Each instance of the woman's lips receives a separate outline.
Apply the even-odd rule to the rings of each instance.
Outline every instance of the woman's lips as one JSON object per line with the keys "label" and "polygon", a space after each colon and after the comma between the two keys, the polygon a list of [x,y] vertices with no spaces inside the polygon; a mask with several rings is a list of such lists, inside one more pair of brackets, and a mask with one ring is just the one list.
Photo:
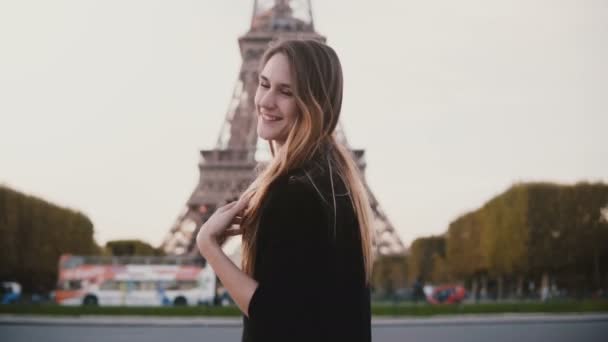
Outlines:
{"label": "woman's lips", "polygon": [[266,114],[262,114],[261,116],[264,121],[269,122],[276,122],[282,120],[282,118],[277,116],[274,116]]}

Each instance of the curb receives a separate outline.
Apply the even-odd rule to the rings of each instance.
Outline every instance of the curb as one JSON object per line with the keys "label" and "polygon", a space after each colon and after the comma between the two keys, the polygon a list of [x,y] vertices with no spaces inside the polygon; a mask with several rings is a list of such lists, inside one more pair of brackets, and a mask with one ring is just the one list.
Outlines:
{"label": "curb", "polygon": [[[168,317],[124,316],[97,316],[93,315],[79,316],[65,316],[59,317],[53,316],[18,315],[0,314],[0,325],[48,325],[71,326],[185,326],[208,327],[242,327],[242,318],[230,318],[210,317],[202,318]],[[491,315],[461,315],[457,317],[451,316],[435,316],[426,318],[378,317],[372,317],[372,327],[387,327],[449,325],[509,324],[528,324],[601,321],[608,323],[608,314],[547,314],[543,315],[535,314],[495,314]]]}
{"label": "curb", "polygon": [[0,315],[0,325],[52,325],[75,326],[188,326],[211,327],[231,327],[242,326],[242,318],[227,318],[213,317],[199,318],[177,317],[157,317],[135,316],[84,315],[80,316],[54,316],[32,315]]}
{"label": "curb", "polygon": [[454,325],[513,324],[544,324],[588,322],[605,321],[608,325],[608,314],[569,313],[543,314],[532,313],[530,314],[522,313],[520,314],[509,313],[505,314],[488,314],[484,315],[474,314],[463,314],[456,317],[447,315],[424,318],[399,318],[401,317],[372,319],[372,325],[380,327],[401,326],[413,326]]}

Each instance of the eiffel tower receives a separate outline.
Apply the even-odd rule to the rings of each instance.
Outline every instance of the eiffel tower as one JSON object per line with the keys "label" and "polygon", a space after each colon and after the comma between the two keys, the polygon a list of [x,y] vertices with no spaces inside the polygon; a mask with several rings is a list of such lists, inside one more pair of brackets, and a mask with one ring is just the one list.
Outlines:
{"label": "eiffel tower", "polygon": [[[267,159],[270,153],[267,145],[258,141],[256,132],[257,118],[253,101],[257,86],[259,60],[271,42],[277,39],[312,39],[325,42],[327,38],[315,32],[310,0],[255,0],[249,31],[238,39],[241,55],[243,60],[238,79],[227,114],[219,135],[215,148],[201,151],[201,159],[199,164],[200,176],[199,183],[188,200],[184,209],[166,236],[161,246],[166,253],[175,255],[188,254],[196,254],[195,238],[199,228],[206,221],[216,208],[239,196],[253,180],[255,168],[264,158],[265,154]],[[373,223],[376,236],[375,253],[382,255],[404,254],[406,250],[398,235],[381,208],[376,198],[366,184],[374,216]],[[364,150],[351,150],[363,174],[365,169]],[[335,132],[339,141],[350,148],[340,124]],[[240,260],[240,255],[232,255],[233,260]]]}

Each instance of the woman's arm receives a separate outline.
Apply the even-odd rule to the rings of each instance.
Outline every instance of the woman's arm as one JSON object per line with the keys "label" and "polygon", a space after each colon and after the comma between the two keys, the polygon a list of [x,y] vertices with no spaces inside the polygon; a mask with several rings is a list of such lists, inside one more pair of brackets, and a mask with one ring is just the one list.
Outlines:
{"label": "woman's arm", "polygon": [[239,199],[239,201],[230,203],[217,209],[214,213],[205,223],[200,229],[196,239],[197,246],[201,255],[205,258],[216,274],[230,295],[244,315],[248,316],[249,304],[253,294],[258,286],[257,282],[242,271],[225,255],[218,242],[218,236],[236,235],[241,231],[235,230],[229,228],[232,224],[236,215],[245,209],[250,198],[249,196],[244,196]]}
{"label": "woman's arm", "polygon": [[205,258],[221,281],[223,285],[244,315],[248,316],[249,304],[258,284],[257,282],[242,271],[227,257],[219,245],[213,242],[204,242],[198,245],[204,257]]}

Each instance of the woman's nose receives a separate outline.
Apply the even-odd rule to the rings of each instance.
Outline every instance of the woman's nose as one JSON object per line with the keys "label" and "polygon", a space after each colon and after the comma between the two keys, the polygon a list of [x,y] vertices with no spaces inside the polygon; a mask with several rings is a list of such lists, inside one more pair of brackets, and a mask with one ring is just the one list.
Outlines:
{"label": "woman's nose", "polygon": [[269,108],[273,108],[275,105],[275,96],[274,96],[272,91],[267,91],[263,93],[261,98],[259,104],[262,107]]}

